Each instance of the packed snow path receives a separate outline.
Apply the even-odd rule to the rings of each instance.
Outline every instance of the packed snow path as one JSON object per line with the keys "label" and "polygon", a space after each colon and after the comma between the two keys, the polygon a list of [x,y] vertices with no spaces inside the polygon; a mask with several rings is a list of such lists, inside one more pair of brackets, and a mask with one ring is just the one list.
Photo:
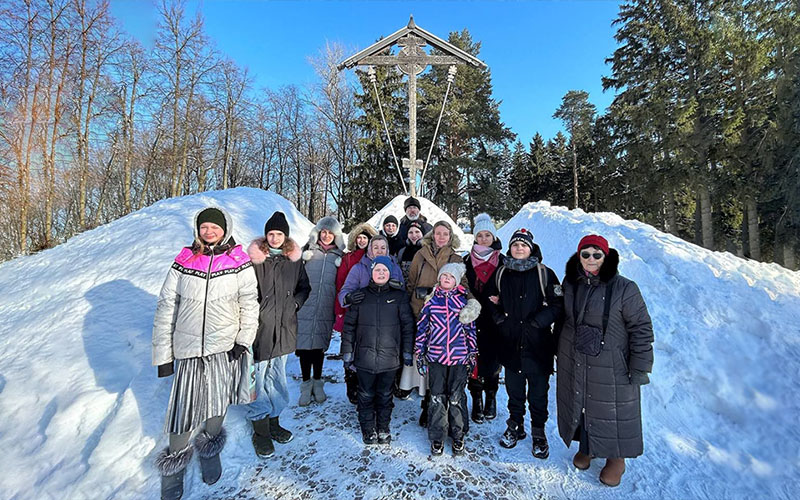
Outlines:
{"label": "packed snow path", "polygon": [[[429,458],[427,434],[417,424],[419,400],[397,401],[392,426],[394,443],[389,447],[363,447],[354,409],[345,398],[340,362],[328,359],[325,365],[329,402],[298,409],[298,358],[289,357],[291,405],[280,419],[297,437],[268,460],[259,460],[253,453],[243,408],[232,407],[226,420],[230,440],[222,454],[224,472],[219,483],[209,488],[201,481],[196,459],[188,469],[185,498],[493,498],[791,498],[800,484],[800,430],[795,422],[800,414],[797,385],[800,371],[800,274],[769,264],[749,262],[726,253],[710,252],[637,222],[626,221],[613,214],[587,214],[541,203],[528,204],[499,231],[503,243],[520,225],[532,230],[548,264],[562,277],[564,264],[582,235],[594,232],[605,235],[621,255],[621,273],[638,282],[655,323],[655,363],[650,385],[643,388],[644,456],[630,461],[621,486],[610,490],[597,481],[602,460],[583,473],[570,466],[575,447],[567,450],[556,436],[554,385],[547,429],[552,454],[546,462],[531,457],[529,438],[510,451],[496,444],[504,429],[506,397],[501,387],[496,421],[471,427],[465,456],[454,460],[447,444],[444,457]],[[275,209],[286,211],[294,238],[303,245],[312,226],[282,197],[256,189],[240,188],[162,201],[70,240],[56,248],[0,264],[0,447],[3,451],[0,499],[156,498],[160,482],[152,460],[167,442],[161,429],[172,379],[158,379],[150,360],[150,338],[156,297],[173,257],[191,238],[191,215],[212,203],[231,211],[236,239],[244,244],[263,232],[264,222]],[[402,216],[401,196],[379,212]],[[423,201],[424,212],[435,222],[439,210]],[[334,342],[328,354],[339,351]]]}

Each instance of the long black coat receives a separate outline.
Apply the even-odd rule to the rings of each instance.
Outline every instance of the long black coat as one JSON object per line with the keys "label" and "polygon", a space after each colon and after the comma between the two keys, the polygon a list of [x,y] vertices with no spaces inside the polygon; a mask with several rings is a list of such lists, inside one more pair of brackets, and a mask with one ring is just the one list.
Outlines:
{"label": "long black coat", "polygon": [[[493,316],[493,305],[488,297],[498,294],[495,281],[497,271],[504,262],[504,256],[500,254],[498,265],[487,278],[485,282],[480,288],[477,284],[477,277],[469,252],[464,258],[466,269],[466,276],[469,288],[481,305],[481,311],[476,322],[478,350],[479,354],[479,371],[483,370],[480,366],[489,366],[498,359],[501,342],[499,327],[495,322]],[[482,359],[488,363],[482,363]]]}
{"label": "long black coat", "polygon": [[[502,343],[499,354],[500,361],[507,370],[537,374],[551,374],[553,370],[553,357],[555,353],[555,339],[551,326],[563,313],[563,296],[559,280],[552,269],[545,267],[547,275],[544,297],[542,294],[538,268],[535,266],[526,271],[515,271],[506,266],[509,261],[507,256],[503,271],[499,270],[500,302],[494,307],[493,316],[501,332]],[[532,256],[540,258],[541,253],[536,245]]]}
{"label": "long black coat", "polygon": [[415,330],[415,321],[409,304],[409,300],[404,288],[396,288],[388,284],[379,286],[372,281],[369,286],[362,289],[366,294],[362,302],[350,306],[345,314],[341,348],[341,354],[353,353],[353,363],[356,369],[371,373],[378,373],[400,369],[402,353],[412,354]]}
{"label": "long black coat", "polygon": [[258,296],[260,308],[257,334],[253,345],[254,357],[256,361],[270,360],[295,351],[297,342],[297,311],[305,302],[310,294],[311,288],[303,263],[300,259],[300,249],[295,242],[293,251],[275,256],[268,256],[260,250],[259,245],[264,239],[260,238],[249,245],[248,252],[253,262],[258,286]]}
{"label": "long black coat", "polygon": [[[651,320],[639,289],[634,282],[618,274],[619,254],[611,248],[597,277],[588,278],[581,269],[578,254],[573,255],[567,263],[564,288],[566,317],[559,341],[557,381],[557,409],[559,433],[568,447],[579,426],[582,410],[589,439],[589,451],[593,456],[603,458],[627,458],[642,455],[643,449],[640,398],[640,386],[630,384],[629,374],[631,368],[650,373],[653,362],[653,333]],[[595,357],[579,353],[574,349],[575,321],[574,304],[586,304],[582,323],[602,329],[605,289],[613,281],[607,330],[602,351]]]}

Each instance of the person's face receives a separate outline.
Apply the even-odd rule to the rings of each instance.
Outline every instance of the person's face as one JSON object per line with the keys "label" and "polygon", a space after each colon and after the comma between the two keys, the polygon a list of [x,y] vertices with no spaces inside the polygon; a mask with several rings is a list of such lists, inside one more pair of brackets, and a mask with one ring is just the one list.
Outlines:
{"label": "person's face", "polygon": [[441,248],[448,244],[450,240],[450,231],[444,226],[440,226],[435,227],[434,234],[434,241],[437,247]]}
{"label": "person's face", "polygon": [[356,244],[359,249],[363,249],[366,248],[367,244],[369,243],[369,239],[366,235],[362,234],[359,234],[356,238]]}
{"label": "person's face", "polygon": [[319,234],[319,241],[326,245],[330,245],[334,241],[335,237],[334,233],[326,229],[322,229]]}
{"label": "person's face", "polygon": [[382,240],[377,240],[371,243],[371,248],[373,257],[384,256],[388,255],[388,251],[386,241]]}
{"label": "person's face", "polygon": [[286,239],[285,235],[282,231],[276,230],[272,230],[267,233],[266,237],[268,244],[271,248],[277,249],[281,247]]}
{"label": "person's face", "polygon": [[520,241],[515,241],[511,246],[511,254],[513,258],[523,260],[529,258],[531,254],[531,248],[526,244]]}
{"label": "person's face", "polygon": [[422,233],[420,229],[416,227],[411,227],[408,231],[408,238],[412,243],[416,243],[418,241],[423,237]]}
{"label": "person's face", "polygon": [[390,273],[388,269],[383,264],[377,264],[372,270],[372,280],[377,284],[382,285],[388,282],[390,277]]}
{"label": "person's face", "polygon": [[581,265],[585,271],[595,274],[599,271],[604,261],[605,255],[601,249],[591,246],[582,249],[579,253]]}
{"label": "person's face", "polygon": [[209,222],[205,222],[200,225],[199,230],[199,234],[202,240],[206,243],[211,245],[216,244],[223,238],[224,234],[224,230],[219,226],[213,223]]}
{"label": "person's face", "polygon": [[480,245],[489,247],[493,242],[494,238],[491,232],[485,230],[479,231],[475,238],[475,242]]}
{"label": "person's face", "polygon": [[439,278],[439,284],[442,289],[447,291],[452,289],[456,286],[456,282],[455,277],[448,273],[443,273]]}
{"label": "person's face", "polygon": [[420,210],[419,208],[413,205],[406,208],[405,212],[409,219],[413,219],[419,214]]}
{"label": "person's face", "polygon": [[396,233],[397,229],[397,224],[396,224],[392,222],[389,222],[384,224],[383,229],[384,227],[384,232],[388,235],[393,235]]}

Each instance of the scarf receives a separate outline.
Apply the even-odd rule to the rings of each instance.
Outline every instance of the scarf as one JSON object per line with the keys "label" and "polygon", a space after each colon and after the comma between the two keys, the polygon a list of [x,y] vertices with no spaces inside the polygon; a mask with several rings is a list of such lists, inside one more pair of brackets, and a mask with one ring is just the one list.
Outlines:
{"label": "scarf", "polygon": [[481,291],[483,287],[499,264],[499,252],[488,247],[475,244],[470,254],[471,263],[475,272],[475,286],[477,291]]}
{"label": "scarf", "polygon": [[282,249],[280,248],[275,248],[269,247],[269,252],[270,256],[274,256],[273,257],[281,254],[282,253]]}
{"label": "scarf", "polygon": [[539,262],[538,258],[532,256],[526,259],[516,259],[510,256],[505,260],[505,267],[512,270],[520,272],[524,272],[529,270],[537,266]]}
{"label": "scarf", "polygon": [[320,249],[324,252],[327,252],[335,247],[335,241],[328,245],[324,244],[321,240],[318,240],[318,245]]}

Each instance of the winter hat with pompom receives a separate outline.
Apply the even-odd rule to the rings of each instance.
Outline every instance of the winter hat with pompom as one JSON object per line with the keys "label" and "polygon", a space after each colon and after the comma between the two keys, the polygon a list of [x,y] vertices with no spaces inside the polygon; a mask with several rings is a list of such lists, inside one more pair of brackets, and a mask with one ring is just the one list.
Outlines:
{"label": "winter hat with pompom", "polygon": [[487,231],[491,233],[496,238],[496,228],[491,219],[489,215],[485,213],[481,213],[475,217],[475,221],[472,233],[473,235],[477,235],[481,231]]}

